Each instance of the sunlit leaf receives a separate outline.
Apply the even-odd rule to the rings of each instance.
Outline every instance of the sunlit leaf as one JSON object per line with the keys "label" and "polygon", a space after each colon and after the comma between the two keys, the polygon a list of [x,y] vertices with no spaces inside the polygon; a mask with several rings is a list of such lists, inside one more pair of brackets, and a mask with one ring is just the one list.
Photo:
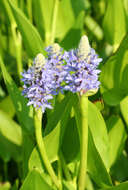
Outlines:
{"label": "sunlit leaf", "polygon": [[21,156],[21,152],[22,138],[21,127],[15,122],[4,112],[0,110],[0,140],[1,138],[0,147],[0,154],[2,158],[6,161],[11,157],[18,161],[20,161],[22,157]]}
{"label": "sunlit leaf", "polygon": [[22,190],[29,190],[27,189],[32,190],[37,190],[41,189],[44,190],[42,189],[47,190],[52,190],[52,187],[51,187],[47,184],[45,180],[38,171],[39,170],[34,170],[30,172],[29,173],[24,182],[21,188],[19,189]]}
{"label": "sunlit leaf", "polygon": [[124,125],[120,117],[118,116],[114,116],[114,115],[110,117],[107,121],[108,130],[109,140],[109,162],[110,166],[113,164],[120,155],[124,147],[124,144],[126,140],[126,136],[127,137]]}
{"label": "sunlit leaf", "polygon": [[[7,113],[9,113],[7,114],[11,117],[13,117],[15,113],[15,109],[10,97],[11,96],[8,96],[4,98],[0,103],[0,109]],[[9,110],[8,108],[9,106]]]}
{"label": "sunlit leaf", "polygon": [[[88,102],[88,119],[89,127],[91,131],[94,141],[96,147],[107,169],[109,167],[108,154],[108,140],[107,129],[103,118],[100,112],[96,106],[89,101]],[[74,107],[75,111],[75,115],[80,118],[79,101],[78,97],[76,97],[77,106]],[[77,124],[80,125],[80,123]]]}
{"label": "sunlit leaf", "polygon": [[111,1],[107,1],[107,9],[105,13],[103,24],[105,36],[108,41],[110,44],[114,44],[114,46],[118,47],[118,46],[126,33],[126,21],[124,12],[124,8],[123,1],[121,0],[109,0]]}

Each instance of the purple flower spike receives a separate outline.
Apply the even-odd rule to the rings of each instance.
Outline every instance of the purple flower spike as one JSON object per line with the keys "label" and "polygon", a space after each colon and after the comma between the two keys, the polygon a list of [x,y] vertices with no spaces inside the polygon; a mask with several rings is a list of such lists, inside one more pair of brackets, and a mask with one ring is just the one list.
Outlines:
{"label": "purple flower spike", "polygon": [[57,92],[62,91],[62,87],[61,84],[64,79],[63,64],[62,54],[62,50],[58,44],[53,44],[53,46],[50,46],[46,48],[47,54],[47,58],[44,57],[41,53],[37,55],[33,62],[33,64],[28,70],[23,72],[22,75],[22,81],[24,82],[23,89],[24,87],[22,94],[29,99],[27,106],[28,105],[33,105],[36,109],[41,108],[43,113],[44,112],[46,108],[52,109],[51,103],[51,99],[53,99],[53,95],[59,94]]}
{"label": "purple flower spike", "polygon": [[64,88],[65,90],[69,90],[74,93],[78,92],[81,94],[86,93],[87,97],[88,96],[93,94],[98,90],[100,83],[98,80],[98,75],[100,72],[101,71],[97,69],[97,67],[102,60],[103,59],[98,58],[98,56],[95,52],[95,50],[91,48],[89,44],[88,39],[86,36],[83,36],[80,41],[78,49],[73,50],[64,53],[64,58],[67,64],[66,63],[65,69],[67,72],[67,74],[65,78],[65,82],[66,84]]}

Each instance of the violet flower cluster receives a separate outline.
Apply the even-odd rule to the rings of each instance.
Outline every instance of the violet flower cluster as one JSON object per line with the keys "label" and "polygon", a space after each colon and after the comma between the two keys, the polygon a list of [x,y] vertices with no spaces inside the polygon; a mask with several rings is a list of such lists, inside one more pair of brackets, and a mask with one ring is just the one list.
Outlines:
{"label": "violet flower cluster", "polygon": [[44,57],[41,53],[37,55],[33,62],[32,66],[27,69],[29,70],[22,72],[22,80],[24,84],[23,87],[23,95],[28,98],[28,105],[34,105],[35,108],[41,108],[43,113],[46,108],[52,109],[51,100],[53,96],[58,94],[59,92],[70,91],[74,93],[78,92],[81,96],[83,94],[88,95],[96,92],[99,87],[100,83],[98,80],[98,74],[101,72],[97,68],[102,59],[96,54],[94,49],[90,48],[87,36],[83,36],[80,41],[79,45],[77,49],[73,49],[69,51],[64,51],[58,44],[54,44],[50,46],[45,49],[47,53],[47,57]]}

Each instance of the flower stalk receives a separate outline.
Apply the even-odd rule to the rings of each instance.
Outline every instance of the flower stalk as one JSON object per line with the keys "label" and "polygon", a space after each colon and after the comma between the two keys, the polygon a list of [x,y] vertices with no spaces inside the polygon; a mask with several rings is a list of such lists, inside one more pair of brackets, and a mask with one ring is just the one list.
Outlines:
{"label": "flower stalk", "polygon": [[86,186],[86,179],[87,163],[87,157],[88,141],[88,97],[84,95],[83,94],[80,98],[80,104],[81,120],[81,131],[80,152],[80,166],[78,182],[78,190],[84,190]]}
{"label": "flower stalk", "polygon": [[50,175],[53,182],[59,190],[60,186],[60,183],[51,165],[46,152],[44,143],[42,135],[42,129],[41,131],[42,125],[42,112],[39,108],[37,111],[35,111],[34,119],[35,123],[35,132],[37,144],[39,150],[41,155],[41,157],[46,168],[49,174]]}

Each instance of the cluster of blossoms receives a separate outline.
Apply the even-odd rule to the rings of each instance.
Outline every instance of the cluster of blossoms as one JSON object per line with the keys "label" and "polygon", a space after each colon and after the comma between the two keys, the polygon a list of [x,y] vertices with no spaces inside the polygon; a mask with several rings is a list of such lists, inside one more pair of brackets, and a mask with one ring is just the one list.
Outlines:
{"label": "cluster of blossoms", "polygon": [[34,107],[39,108],[41,107],[43,113],[46,108],[52,109],[51,102],[52,97],[53,99],[53,95],[57,95],[59,92],[70,91],[74,93],[78,92],[82,95],[83,94],[87,94],[96,92],[99,87],[100,83],[98,80],[98,75],[101,71],[96,68],[102,60],[95,52],[95,50],[90,47],[87,36],[83,36],[80,41],[78,48],[68,51],[64,51],[58,44],[54,44],[50,46],[45,49],[47,53],[47,57],[44,57],[43,54],[38,54],[34,61],[32,66],[26,71],[22,72],[22,81],[24,82],[23,91],[23,95],[29,99],[28,105],[34,105]]}

